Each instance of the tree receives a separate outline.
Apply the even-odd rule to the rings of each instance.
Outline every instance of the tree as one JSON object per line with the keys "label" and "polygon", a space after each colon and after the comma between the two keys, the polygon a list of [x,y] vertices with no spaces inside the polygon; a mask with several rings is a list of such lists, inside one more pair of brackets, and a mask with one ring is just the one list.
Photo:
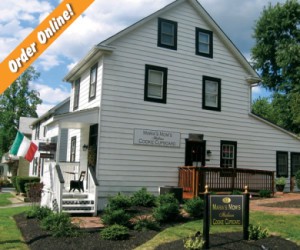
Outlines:
{"label": "tree", "polygon": [[252,50],[253,67],[261,74],[262,80],[262,86],[274,92],[272,103],[273,108],[279,108],[283,112],[276,112],[277,114],[281,113],[280,117],[280,121],[284,128],[296,133],[300,133],[300,108],[299,104],[300,86],[300,3],[296,0],[288,0],[283,4],[276,3],[273,7],[270,3],[268,7],[265,7],[259,19],[256,23],[254,30],[254,36],[256,43]]}
{"label": "tree", "polygon": [[29,89],[29,81],[35,80],[39,77],[39,73],[35,71],[34,67],[29,67],[4,93],[0,95],[0,157],[7,151],[12,144],[16,134],[16,130],[15,127],[19,127],[19,120],[21,116],[26,117],[37,117],[36,109],[38,104],[42,104],[42,100],[39,98],[39,94],[37,91]]}

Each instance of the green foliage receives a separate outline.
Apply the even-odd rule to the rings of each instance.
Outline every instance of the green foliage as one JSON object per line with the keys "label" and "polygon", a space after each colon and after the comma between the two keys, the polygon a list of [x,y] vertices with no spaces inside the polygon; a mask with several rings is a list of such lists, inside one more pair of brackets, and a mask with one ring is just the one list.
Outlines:
{"label": "green foliage", "polygon": [[269,234],[267,228],[261,228],[263,227],[259,225],[255,225],[251,224],[249,226],[249,240],[257,240],[267,238]]}
{"label": "green foliage", "polygon": [[100,235],[103,239],[108,240],[125,240],[130,237],[129,236],[128,228],[124,227],[125,226],[114,224],[116,225],[113,225],[104,229],[100,232]]}
{"label": "green foliage", "polygon": [[19,189],[18,191],[17,186],[16,180],[17,182],[17,176],[12,176],[11,179],[12,184],[15,189],[16,189],[17,193],[19,193]]}
{"label": "green foliage", "polygon": [[110,209],[106,209],[104,212],[103,216],[101,216],[101,218],[104,224],[109,225],[117,224],[125,226],[129,226],[129,221],[131,217],[128,213],[121,209],[114,210]]}
{"label": "green foliage", "polygon": [[199,250],[203,249],[205,241],[203,239],[201,235],[200,236],[192,237],[191,236],[184,240],[184,248],[190,250]]}
{"label": "green foliage", "polygon": [[231,194],[232,195],[242,195],[243,194],[242,191],[238,190],[233,190]]}
{"label": "green foliage", "polygon": [[71,220],[69,215],[65,213],[51,213],[50,215],[46,217],[41,220],[41,226],[43,229],[51,231],[52,235],[55,237],[62,237],[66,236],[69,237],[73,237],[78,235],[78,231],[76,227],[71,223]]}
{"label": "green foliage", "polygon": [[2,187],[6,187],[10,186],[10,183],[8,179],[4,178],[1,178],[0,176],[0,189]]}
{"label": "green foliage", "polygon": [[155,206],[156,201],[156,197],[152,194],[148,192],[146,188],[143,188],[136,192],[135,192],[131,198],[132,202],[132,204],[136,206],[151,207]]}
{"label": "green foliage", "polygon": [[153,211],[153,217],[159,222],[167,222],[175,220],[179,215],[180,211],[179,210],[179,204],[177,200],[174,196],[173,194],[169,193],[168,194],[164,194],[159,196],[157,200],[157,206]]}
{"label": "green foliage", "polygon": [[109,198],[108,203],[108,208],[111,210],[126,209],[130,207],[131,207],[131,200],[129,196],[126,196],[120,193],[118,193],[118,194],[114,196]]}
{"label": "green foliage", "polygon": [[134,224],[134,230],[141,231],[151,230],[158,231],[160,228],[158,223],[154,220],[150,218],[144,217],[146,218],[140,217]]}
{"label": "green foliage", "polygon": [[26,71],[19,76],[17,80],[13,82],[9,88],[0,95],[0,154],[8,152],[9,148],[12,144],[16,134],[16,130],[15,127],[19,127],[19,121],[20,117],[38,117],[36,111],[37,105],[41,104],[42,102],[37,91],[29,89],[29,83],[39,77],[39,74],[31,65]]}
{"label": "green foliage", "polygon": [[39,220],[43,220],[45,218],[49,216],[53,213],[51,209],[47,207],[39,206],[32,206],[32,208],[31,209],[27,211],[26,216],[27,214],[27,218],[37,218]]}
{"label": "green foliage", "polygon": [[199,197],[197,197],[186,201],[183,207],[185,210],[185,211],[189,213],[189,215],[195,218],[201,218],[203,217],[204,209],[204,200],[203,200]]}
{"label": "green foliage", "polygon": [[42,184],[44,183],[36,182],[28,182],[30,183],[25,183],[25,187],[26,195],[32,203],[33,202],[40,202],[41,198],[42,190],[44,185]]}
{"label": "green foliage", "polygon": [[298,189],[300,189],[300,170],[298,170],[295,175],[296,184]]}
{"label": "green foliage", "polygon": [[263,198],[270,198],[272,193],[270,190],[260,190],[259,192],[259,196]]}
{"label": "green foliage", "polygon": [[281,178],[277,178],[275,181],[275,184],[278,185],[285,185],[286,183],[286,178],[284,177],[279,177]]}
{"label": "green foliage", "polygon": [[26,183],[33,183],[40,182],[40,178],[38,177],[25,177],[17,176],[16,181],[17,191],[21,193],[26,193],[25,186]]}

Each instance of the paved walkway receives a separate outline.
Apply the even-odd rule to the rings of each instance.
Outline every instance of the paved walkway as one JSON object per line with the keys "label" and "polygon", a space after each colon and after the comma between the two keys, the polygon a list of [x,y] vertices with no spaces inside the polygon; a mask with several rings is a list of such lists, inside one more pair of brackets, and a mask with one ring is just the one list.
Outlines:
{"label": "paved walkway", "polygon": [[300,200],[300,193],[275,193],[275,196],[271,198],[265,199],[250,200],[250,211],[261,211],[276,214],[293,214],[300,215],[300,208],[290,208],[270,207],[265,206],[263,205],[268,204],[282,202],[296,200]]}

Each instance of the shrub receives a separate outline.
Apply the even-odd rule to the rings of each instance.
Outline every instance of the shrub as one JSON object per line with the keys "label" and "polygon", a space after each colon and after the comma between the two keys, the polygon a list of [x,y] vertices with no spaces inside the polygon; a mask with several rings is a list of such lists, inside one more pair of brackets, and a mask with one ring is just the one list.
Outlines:
{"label": "shrub", "polygon": [[270,190],[260,190],[259,192],[259,196],[263,198],[270,198],[272,193]]}
{"label": "shrub", "polygon": [[2,187],[6,187],[10,186],[10,183],[8,179],[6,178],[1,178],[0,176],[0,189]]}
{"label": "shrub", "polygon": [[17,176],[16,181],[17,191],[20,193],[24,193],[26,192],[25,188],[25,184],[27,183],[34,182],[40,182],[40,178],[38,177],[23,177]]}
{"label": "shrub", "polygon": [[118,224],[124,226],[129,226],[129,221],[131,216],[123,210],[121,209],[116,210],[106,209],[104,212],[103,216],[101,218],[104,223],[104,224],[109,225]]}
{"label": "shrub", "polygon": [[104,229],[100,232],[100,235],[103,239],[108,240],[124,240],[128,238],[129,236],[128,228],[124,227],[125,226],[114,224],[116,225],[113,225]]}
{"label": "shrub", "polygon": [[239,190],[233,190],[231,194],[234,195],[242,195],[243,193]]}
{"label": "shrub", "polygon": [[254,225],[250,224],[249,227],[249,240],[256,240],[263,239],[267,237],[268,237],[269,234],[267,229],[265,227],[264,230],[261,226],[257,225]]}
{"label": "shrub", "polygon": [[185,211],[189,213],[189,215],[195,218],[201,218],[203,217],[204,209],[204,200],[203,200],[199,197],[198,197],[186,201],[183,207],[185,210]]}
{"label": "shrub", "polygon": [[300,189],[300,170],[298,170],[295,175],[296,184],[298,189]]}
{"label": "shrub", "polygon": [[157,200],[157,206],[153,211],[153,216],[157,221],[162,222],[166,222],[171,221],[177,218],[180,212],[179,209],[179,204],[177,200],[172,193],[168,193],[166,194],[160,195]]}
{"label": "shrub", "polygon": [[163,205],[167,203],[173,203],[178,205],[178,202],[174,195],[175,194],[169,193],[165,194],[163,194],[159,196],[158,195],[157,202],[157,206]]}
{"label": "shrub", "polygon": [[184,248],[190,250],[198,250],[203,249],[205,241],[203,240],[202,236],[197,236],[195,237],[188,237],[188,238],[184,240]]}
{"label": "shrub", "polygon": [[146,188],[142,188],[142,189],[134,193],[131,199],[132,201],[132,205],[139,206],[147,207],[151,207],[155,206],[156,198],[153,194],[149,193]]}
{"label": "shrub", "polygon": [[28,211],[27,212],[27,218],[37,218],[38,220],[42,220],[53,213],[51,209],[47,207],[39,206],[34,206]]}
{"label": "shrub", "polygon": [[71,220],[69,215],[65,213],[53,213],[41,220],[41,227],[44,229],[51,231],[52,235],[55,237],[62,237],[67,236],[67,237],[71,236],[76,236],[78,235],[78,231],[75,226],[71,223]]}
{"label": "shrub", "polygon": [[135,222],[134,226],[134,230],[141,231],[151,230],[158,231],[159,229],[160,228],[158,223],[154,220],[150,218],[140,218]]}
{"label": "shrub", "polygon": [[31,202],[40,202],[41,198],[42,190],[44,185],[42,184],[44,183],[34,182],[28,182],[30,183],[25,183],[25,189],[27,198],[28,197]]}
{"label": "shrub", "polygon": [[11,181],[13,185],[13,186],[16,190],[17,193],[19,193],[19,189],[18,191],[16,182],[17,176],[13,176],[11,177]]}
{"label": "shrub", "polygon": [[126,209],[130,207],[131,207],[131,201],[130,197],[124,195],[120,193],[116,194],[118,195],[109,198],[108,203],[108,208],[111,210]]}

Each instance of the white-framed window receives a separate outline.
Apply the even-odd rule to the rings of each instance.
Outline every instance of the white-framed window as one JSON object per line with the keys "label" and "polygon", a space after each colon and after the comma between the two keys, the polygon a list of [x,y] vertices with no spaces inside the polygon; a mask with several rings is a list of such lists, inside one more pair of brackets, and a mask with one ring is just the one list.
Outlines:
{"label": "white-framed window", "polygon": [[158,46],[170,49],[177,50],[177,22],[172,21],[160,18],[158,18]]}
{"label": "white-framed window", "polygon": [[196,28],[196,54],[202,56],[206,57],[213,58],[213,34],[211,31],[202,29],[200,28]]}
{"label": "white-framed window", "polygon": [[145,68],[145,87],[144,100],[147,101],[166,103],[167,83],[167,75],[168,69],[166,68],[155,66],[150,65],[146,65]]}
{"label": "white-framed window", "polygon": [[209,77],[207,76],[203,76],[203,91],[202,100],[203,98],[202,108],[210,110],[221,111],[221,79]]}
{"label": "white-framed window", "polygon": [[220,166],[223,168],[236,168],[236,164],[237,148],[237,142],[233,141],[221,141],[220,158]]}
{"label": "white-framed window", "polygon": [[91,100],[95,99],[96,95],[97,79],[97,74],[98,64],[96,64],[91,68],[90,73],[90,81],[89,96],[89,100]]}
{"label": "white-framed window", "polygon": [[70,157],[70,162],[75,162],[76,158],[76,136],[72,137],[71,138],[71,142]]}
{"label": "white-framed window", "polygon": [[74,83],[74,95],[73,110],[74,110],[78,109],[79,103],[80,87],[80,78],[78,78]]}

